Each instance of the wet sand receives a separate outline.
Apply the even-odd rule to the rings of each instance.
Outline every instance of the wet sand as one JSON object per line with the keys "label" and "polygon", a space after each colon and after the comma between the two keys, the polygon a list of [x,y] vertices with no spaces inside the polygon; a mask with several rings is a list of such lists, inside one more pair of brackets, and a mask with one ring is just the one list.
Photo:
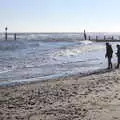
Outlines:
{"label": "wet sand", "polygon": [[0,120],[119,120],[120,118],[120,70],[114,70],[110,71],[103,71],[97,72],[93,74],[81,77],[76,76],[64,78],[60,78],[60,79],[34,83],[16,86],[0,87]]}

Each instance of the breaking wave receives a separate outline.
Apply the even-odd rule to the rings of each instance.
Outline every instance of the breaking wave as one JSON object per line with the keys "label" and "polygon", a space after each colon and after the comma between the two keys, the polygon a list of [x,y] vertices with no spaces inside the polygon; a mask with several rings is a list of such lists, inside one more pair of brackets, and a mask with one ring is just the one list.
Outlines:
{"label": "breaking wave", "polygon": [[102,45],[96,45],[91,43],[93,42],[89,41],[82,41],[81,40],[80,45],[73,46],[69,47],[64,47],[64,50],[63,48],[55,52],[57,53],[53,53],[55,54],[53,55],[57,57],[58,56],[69,56],[67,57],[72,56],[76,56],[83,53],[88,52],[94,51],[97,50],[102,49],[105,47]]}

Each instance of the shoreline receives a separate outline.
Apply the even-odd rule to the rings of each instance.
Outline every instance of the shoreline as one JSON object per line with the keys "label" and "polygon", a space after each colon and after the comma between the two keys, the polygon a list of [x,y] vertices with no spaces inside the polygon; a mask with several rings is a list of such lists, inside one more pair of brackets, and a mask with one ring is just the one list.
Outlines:
{"label": "shoreline", "polygon": [[65,78],[63,79],[69,79],[70,77],[74,77],[72,78],[77,77],[85,77],[96,74],[102,74],[106,72],[109,72],[114,70],[116,69],[110,69],[102,68],[100,69],[94,70],[90,72],[80,73],[75,74],[71,74],[55,77],[53,77],[46,79],[41,80],[40,77],[36,78],[32,78],[29,80],[26,79],[22,81],[23,80],[19,81],[16,80],[11,82],[6,82],[0,83],[0,87],[8,87],[13,86],[11,87],[17,86],[29,84],[34,84],[38,83],[38,84],[43,82],[56,81],[57,80]]}
{"label": "shoreline", "polygon": [[105,70],[97,71],[88,75],[84,76],[73,76],[69,77],[50,80],[43,82],[39,82],[26,84],[22,85],[5,87],[0,87],[0,119],[3,120],[80,120],[78,119],[87,120],[115,120],[120,118],[119,112],[120,108],[119,103],[120,105],[120,70],[118,69],[112,70]]}

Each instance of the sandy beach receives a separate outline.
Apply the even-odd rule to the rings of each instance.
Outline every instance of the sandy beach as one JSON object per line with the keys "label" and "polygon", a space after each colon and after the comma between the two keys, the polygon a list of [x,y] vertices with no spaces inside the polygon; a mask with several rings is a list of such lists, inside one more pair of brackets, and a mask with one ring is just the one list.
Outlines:
{"label": "sandy beach", "polygon": [[41,82],[16,86],[14,86],[0,87],[0,120],[119,120],[120,118],[120,113],[119,115],[120,107],[120,71],[118,70],[111,70],[113,71],[100,72],[96,73],[86,76],[80,77],[76,76],[64,78],[61,78],[56,80],[52,80]]}
{"label": "sandy beach", "polygon": [[120,70],[119,66],[120,62],[120,16],[119,18],[120,10],[120,0],[68,0],[1,0],[0,13],[0,87],[0,120],[120,120]]}

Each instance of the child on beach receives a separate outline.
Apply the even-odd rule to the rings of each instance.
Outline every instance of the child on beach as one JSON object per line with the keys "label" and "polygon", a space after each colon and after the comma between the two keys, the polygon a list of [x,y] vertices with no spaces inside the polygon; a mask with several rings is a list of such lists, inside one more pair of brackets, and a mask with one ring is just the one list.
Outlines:
{"label": "child on beach", "polygon": [[117,64],[116,68],[119,68],[120,60],[120,45],[117,44],[116,46],[117,48],[117,54],[116,52],[117,58]]}

